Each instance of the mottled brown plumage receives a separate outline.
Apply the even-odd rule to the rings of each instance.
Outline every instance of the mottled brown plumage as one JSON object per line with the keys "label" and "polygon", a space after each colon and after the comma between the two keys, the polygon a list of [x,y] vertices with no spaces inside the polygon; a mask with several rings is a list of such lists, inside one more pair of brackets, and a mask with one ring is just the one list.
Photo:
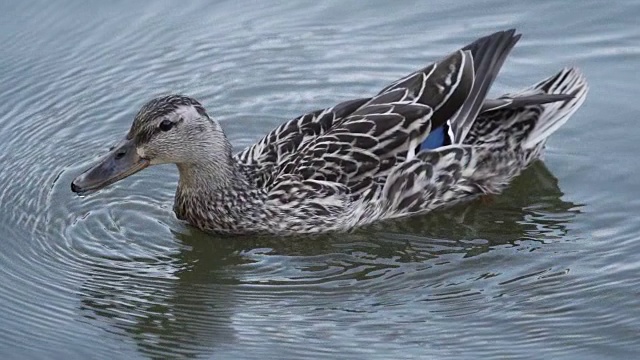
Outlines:
{"label": "mottled brown plumage", "polygon": [[[174,208],[178,217],[203,230],[228,234],[290,234],[344,231],[380,220],[424,213],[479,196],[501,192],[512,178],[539,156],[549,135],[564,123],[584,101],[588,85],[576,69],[565,69],[556,75],[520,92],[495,99],[487,99],[487,93],[505,59],[519,38],[511,29],[482,38],[428,66],[387,86],[375,96],[342,102],[336,106],[303,115],[279,126],[255,144],[235,155],[219,123],[211,118],[200,103],[186,96],[174,95],[155,99],[143,106],[136,117],[125,142],[100,164],[79,177],[72,185],[75,191],[95,190],[124,177],[117,172],[108,178],[109,167],[122,168],[119,158],[134,164],[134,172],[149,165],[175,162],[180,174]],[[423,149],[421,145],[434,128],[450,128],[449,140],[434,149]],[[133,172],[124,169],[125,177]]]}

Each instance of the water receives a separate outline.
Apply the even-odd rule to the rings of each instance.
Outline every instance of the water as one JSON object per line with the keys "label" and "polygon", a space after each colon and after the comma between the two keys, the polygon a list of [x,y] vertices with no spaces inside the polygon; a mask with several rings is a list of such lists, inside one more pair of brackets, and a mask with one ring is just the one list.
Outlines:
{"label": "water", "polygon": [[[627,358],[640,352],[640,251],[638,138],[636,84],[640,51],[639,2],[630,0],[607,4],[596,1],[505,2],[488,0],[464,4],[446,1],[404,3],[324,1],[275,2],[259,5],[233,1],[180,3],[174,2],[0,2],[0,349],[1,358],[128,358],[190,357],[207,358],[477,358]],[[427,216],[379,225],[348,235],[290,238],[226,239],[200,233],[177,220],[171,211],[177,173],[171,165],[150,169],[97,194],[81,199],[69,191],[70,181],[126,132],[137,109],[151,97],[176,91],[197,97],[218,118],[239,150],[282,122],[301,113],[376,91],[379,87],[484,34],[514,26],[525,35],[502,71],[495,88],[496,94],[528,85],[568,65],[580,65],[591,83],[591,92],[583,108],[549,142],[545,163],[537,163],[491,204],[475,203]]]}

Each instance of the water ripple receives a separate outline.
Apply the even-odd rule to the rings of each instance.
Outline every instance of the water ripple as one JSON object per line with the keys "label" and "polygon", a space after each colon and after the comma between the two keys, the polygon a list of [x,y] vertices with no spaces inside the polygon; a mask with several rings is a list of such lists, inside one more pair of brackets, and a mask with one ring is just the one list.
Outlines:
{"label": "water ripple", "polygon": [[[256,5],[249,10],[231,2],[191,2],[177,7],[168,3],[138,4],[85,4],[66,2],[12,5],[0,13],[2,67],[0,71],[0,141],[7,150],[0,152],[0,226],[4,240],[0,254],[1,353],[27,357],[189,357],[368,358],[475,356],[516,358],[541,353],[556,358],[580,354],[626,356],[638,351],[638,265],[631,255],[637,253],[639,225],[633,219],[640,202],[612,188],[634,189],[636,141],[626,120],[633,117],[632,85],[611,74],[633,72],[639,32],[632,25],[637,4],[600,8],[593,1],[572,7],[549,1],[526,6],[489,0],[477,7],[436,0],[421,10],[414,5],[392,7],[380,0],[365,5],[337,1]],[[580,63],[595,83],[593,100],[550,143],[547,162],[552,171],[538,163],[491,204],[468,204],[440,214],[379,224],[352,234],[290,239],[256,238],[224,239],[198,232],[177,220],[171,209],[177,174],[170,165],[149,169],[96,194],[80,198],[68,191],[71,180],[125,133],[138,107],[154,95],[179,92],[198,97],[219,120],[238,149],[251,143],[285,119],[372,91],[477,35],[517,24],[526,35],[499,78],[498,91],[535,81],[567,64]],[[617,138],[612,152],[599,151],[611,144]]]}

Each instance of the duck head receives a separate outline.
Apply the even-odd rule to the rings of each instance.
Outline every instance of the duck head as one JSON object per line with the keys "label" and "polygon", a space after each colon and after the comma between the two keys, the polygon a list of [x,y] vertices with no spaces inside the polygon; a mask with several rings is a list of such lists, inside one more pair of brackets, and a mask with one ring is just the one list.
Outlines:
{"label": "duck head", "polygon": [[96,191],[136,173],[152,165],[171,163],[177,164],[179,168],[202,167],[215,169],[215,164],[225,164],[231,157],[231,147],[218,122],[210,118],[202,105],[193,98],[179,95],[172,95],[156,98],[148,102],[139,110],[127,135],[94,165],[72,181],[71,190],[77,193],[86,193]]}

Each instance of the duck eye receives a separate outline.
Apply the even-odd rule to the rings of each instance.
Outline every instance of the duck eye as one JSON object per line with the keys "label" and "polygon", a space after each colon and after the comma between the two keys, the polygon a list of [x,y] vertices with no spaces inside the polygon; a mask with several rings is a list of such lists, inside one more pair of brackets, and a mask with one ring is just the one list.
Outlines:
{"label": "duck eye", "polygon": [[172,121],[168,120],[163,120],[160,124],[159,126],[160,130],[165,131],[165,132],[170,130],[174,125],[174,124]]}

